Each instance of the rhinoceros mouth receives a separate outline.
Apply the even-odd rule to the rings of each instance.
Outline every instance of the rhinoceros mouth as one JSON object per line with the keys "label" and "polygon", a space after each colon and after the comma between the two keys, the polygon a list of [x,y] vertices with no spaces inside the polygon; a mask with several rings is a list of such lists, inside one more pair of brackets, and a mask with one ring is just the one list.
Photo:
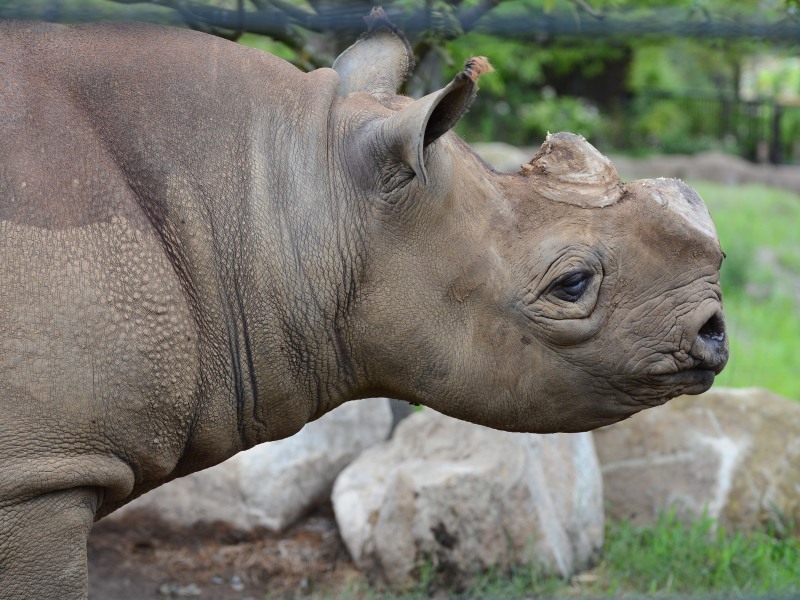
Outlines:
{"label": "rhinoceros mouth", "polygon": [[714,382],[716,374],[715,370],[704,368],[688,368],[677,372],[651,375],[647,378],[650,385],[656,388],[667,389],[674,391],[674,396],[681,395],[695,395],[700,394],[710,389]]}
{"label": "rhinoceros mouth", "polygon": [[635,403],[650,406],[654,406],[662,404],[671,398],[683,395],[698,395],[708,390],[715,380],[716,372],[712,369],[696,367],[690,367],[671,372],[653,373],[627,378],[623,382],[615,381],[614,386],[632,399]]}

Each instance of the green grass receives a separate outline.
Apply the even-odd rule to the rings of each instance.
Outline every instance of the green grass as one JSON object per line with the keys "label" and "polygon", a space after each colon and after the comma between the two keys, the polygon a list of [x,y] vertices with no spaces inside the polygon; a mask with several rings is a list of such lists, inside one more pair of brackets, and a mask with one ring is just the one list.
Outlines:
{"label": "green grass", "polygon": [[362,581],[346,589],[320,591],[313,597],[367,600],[414,600],[432,597],[517,600],[539,598],[767,598],[796,598],[800,593],[800,540],[782,538],[769,532],[727,532],[708,517],[685,525],[672,513],[664,513],[654,526],[640,527],[625,522],[606,525],[606,539],[602,559],[596,568],[569,581],[540,575],[535,568],[517,568],[509,573],[484,575],[461,593],[430,585],[430,578],[423,575],[416,589],[400,594],[394,594],[371,587]]}
{"label": "green grass", "polygon": [[757,300],[745,295],[739,296],[729,294],[725,299],[725,309],[731,349],[730,359],[725,371],[717,378],[716,385],[739,387],[757,386],[770,389],[788,398],[800,400],[800,353],[797,348],[800,343],[800,319],[797,313],[797,303],[790,298],[781,296],[765,300]]}
{"label": "green grass", "polygon": [[740,532],[727,532],[722,528],[716,528],[713,520],[706,518],[690,524],[683,524],[672,514],[664,514],[654,527],[636,527],[626,523],[609,526],[600,580],[597,591],[615,595],[621,592],[663,596],[669,594],[736,597],[770,594],[800,594],[800,539],[781,539],[766,532],[754,532],[747,535]]}
{"label": "green grass", "polygon": [[767,388],[792,399],[800,400],[800,317],[800,196],[785,191],[754,185],[735,187],[703,182],[692,184],[707,203],[717,228],[723,249],[727,255],[722,272],[724,305],[731,346],[731,354],[727,369],[717,378],[717,385],[740,387],[758,386]]}
{"label": "green grass", "polygon": [[593,597],[703,597],[734,598],[800,594],[800,540],[779,538],[768,533],[756,532],[749,534],[727,532],[708,518],[684,525],[671,512],[661,516],[655,526],[639,527],[626,523],[608,524],[602,561],[596,569],[570,582],[539,577],[533,570],[518,570],[509,578],[486,578],[478,582],[464,597],[472,598]]}

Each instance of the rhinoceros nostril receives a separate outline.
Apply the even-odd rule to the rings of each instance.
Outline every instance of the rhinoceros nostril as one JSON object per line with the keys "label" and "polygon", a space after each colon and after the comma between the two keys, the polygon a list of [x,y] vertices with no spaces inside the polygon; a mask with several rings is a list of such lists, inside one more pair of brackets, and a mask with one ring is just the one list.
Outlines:
{"label": "rhinoceros nostril", "polygon": [[715,313],[699,330],[698,335],[703,338],[716,342],[724,341],[725,335],[725,324],[723,319],[719,313]]}
{"label": "rhinoceros nostril", "polygon": [[728,341],[726,337],[725,322],[721,310],[719,306],[703,324],[697,333],[689,353],[694,360],[691,368],[712,371],[716,373],[720,373],[728,361]]}

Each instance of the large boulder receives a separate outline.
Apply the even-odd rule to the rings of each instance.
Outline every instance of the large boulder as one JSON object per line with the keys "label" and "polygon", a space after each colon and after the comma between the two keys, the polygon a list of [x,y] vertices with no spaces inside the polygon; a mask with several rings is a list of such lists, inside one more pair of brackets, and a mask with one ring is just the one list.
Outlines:
{"label": "large boulder", "polygon": [[247,530],[262,526],[275,532],[284,529],[317,504],[328,500],[334,480],[341,470],[366,448],[386,440],[392,428],[392,413],[386,398],[349,402],[304,427],[300,432],[287,439],[260,445],[239,454],[219,465],[174,481],[150,492],[113,514],[121,516],[132,510],[143,510],[179,525],[189,526],[199,522],[222,522],[238,529]]}
{"label": "large boulder", "polygon": [[340,474],[333,489],[333,505],[341,534],[357,566],[380,575],[392,585],[403,587],[416,583],[421,568],[431,566],[434,573],[453,585],[466,584],[473,575],[489,569],[502,569],[514,565],[533,565],[547,572],[567,576],[591,564],[603,542],[602,484],[591,434],[532,435],[502,432],[458,421],[428,409],[412,415],[399,424],[391,441],[365,452]]}
{"label": "large boulder", "polygon": [[696,519],[705,513],[729,526],[745,530],[762,527],[770,523],[782,526],[793,522],[800,526],[800,405],[763,389],[736,389],[716,388],[698,397],[680,397],[657,409],[640,413],[628,420],[596,431],[594,435],[603,473],[605,496],[609,517],[644,524],[654,523],[659,512],[672,508],[685,519]]}

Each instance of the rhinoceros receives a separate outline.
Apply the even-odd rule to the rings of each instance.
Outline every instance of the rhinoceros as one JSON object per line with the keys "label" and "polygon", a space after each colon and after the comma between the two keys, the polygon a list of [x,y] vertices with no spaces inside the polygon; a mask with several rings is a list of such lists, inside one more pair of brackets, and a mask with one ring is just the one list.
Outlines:
{"label": "rhinoceros", "polygon": [[416,100],[396,94],[414,64],[407,41],[380,13],[374,13],[367,33],[328,67],[305,74],[275,56],[196,32],[140,24],[66,25],[9,23],[0,25],[0,544],[0,598],[81,598],[87,594],[86,538],[94,520],[168,480],[211,466],[257,443],[284,438],[348,400],[380,395],[418,403],[464,420],[517,432],[581,431],[612,423],[680,394],[705,392],[726,363],[728,351],[718,278],[723,254],[709,214],[696,192],[677,180],[622,181],[609,161],[580,136],[552,134],[519,173],[497,173],[451,131],[475,98],[478,78],[491,68],[485,58],[475,57],[443,89]]}

